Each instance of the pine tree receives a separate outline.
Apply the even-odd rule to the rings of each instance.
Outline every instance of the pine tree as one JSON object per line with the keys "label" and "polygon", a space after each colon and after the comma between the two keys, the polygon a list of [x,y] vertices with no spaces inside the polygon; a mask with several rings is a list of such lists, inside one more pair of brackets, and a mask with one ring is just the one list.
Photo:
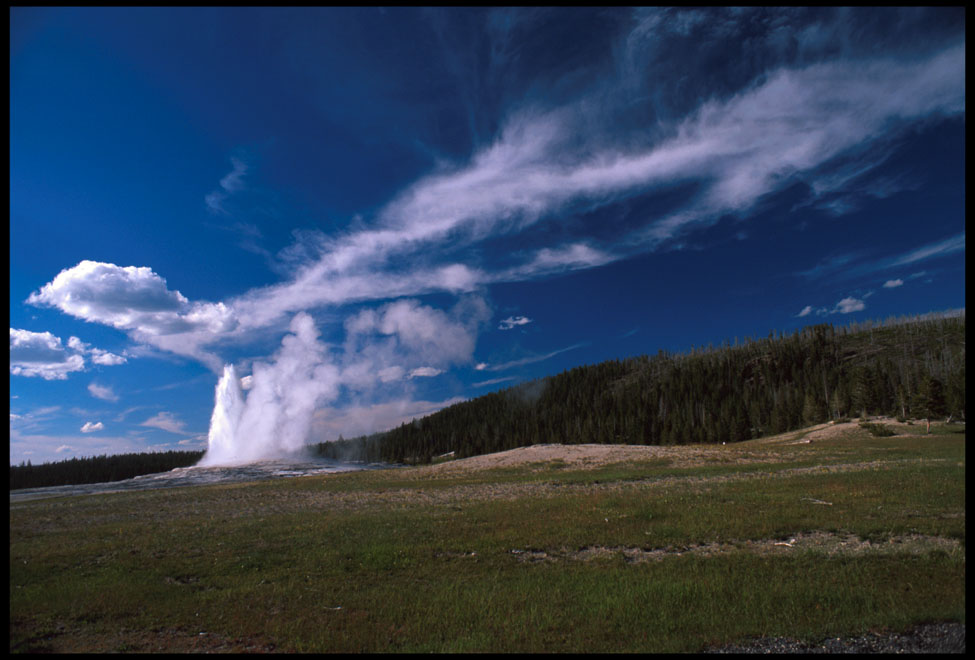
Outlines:
{"label": "pine tree", "polygon": [[803,419],[806,424],[815,424],[823,421],[823,413],[821,401],[811,392],[806,392],[803,409]]}
{"label": "pine tree", "polygon": [[923,417],[926,421],[927,432],[930,433],[930,418],[944,415],[946,408],[943,384],[933,376],[929,375],[921,379],[912,409],[918,417]]}
{"label": "pine tree", "polygon": [[845,417],[849,411],[850,405],[850,401],[847,389],[844,383],[840,382],[833,390],[831,397],[832,417]]}

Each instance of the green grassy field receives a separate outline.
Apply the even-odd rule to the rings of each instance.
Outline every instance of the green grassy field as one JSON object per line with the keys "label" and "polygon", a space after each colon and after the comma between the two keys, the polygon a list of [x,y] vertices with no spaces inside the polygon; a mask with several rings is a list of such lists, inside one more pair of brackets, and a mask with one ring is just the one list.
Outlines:
{"label": "green grassy field", "polygon": [[806,445],[752,442],[717,448],[712,457],[685,468],[660,460],[578,469],[559,461],[467,473],[432,473],[407,468],[229,485],[108,494],[17,502],[10,509],[10,651],[186,651],[687,652],[757,636],[780,635],[811,639],[938,621],[965,621],[965,435],[962,427],[933,427],[931,436],[874,437],[863,429]]}

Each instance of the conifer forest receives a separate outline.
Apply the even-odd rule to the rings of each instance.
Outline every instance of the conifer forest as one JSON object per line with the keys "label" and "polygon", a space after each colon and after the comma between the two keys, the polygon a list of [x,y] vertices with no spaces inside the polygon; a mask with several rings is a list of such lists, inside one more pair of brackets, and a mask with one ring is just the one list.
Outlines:
{"label": "conifer forest", "polygon": [[883,322],[863,322],[838,327],[828,324],[810,326],[790,334],[771,334],[766,338],[699,348],[677,354],[662,352],[576,368],[457,404],[384,433],[317,444],[318,453],[326,457],[401,463],[424,463],[449,452],[459,458],[541,443],[579,443],[668,445],[735,442],[771,435],[835,419],[881,415],[910,419],[965,420],[965,317],[960,313],[891,318]]}

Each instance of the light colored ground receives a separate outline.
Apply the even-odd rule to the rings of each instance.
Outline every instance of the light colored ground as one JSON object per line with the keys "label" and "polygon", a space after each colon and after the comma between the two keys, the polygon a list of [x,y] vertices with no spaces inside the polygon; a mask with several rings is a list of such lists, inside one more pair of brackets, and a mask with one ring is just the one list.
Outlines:
{"label": "light colored ground", "polygon": [[[556,462],[564,463],[567,468],[589,468],[627,461],[648,461],[667,459],[673,467],[687,467],[712,462],[731,462],[740,464],[759,461],[774,462],[791,460],[795,457],[788,453],[772,455],[766,451],[770,445],[799,445],[837,437],[858,430],[858,418],[841,424],[826,423],[799,430],[731,445],[699,445],[663,446],[584,444],[541,444],[414,468],[418,477],[447,476],[494,468],[502,468]],[[922,435],[926,432],[923,422],[912,425],[902,424],[891,418],[870,418],[870,421],[893,427],[899,436]]]}

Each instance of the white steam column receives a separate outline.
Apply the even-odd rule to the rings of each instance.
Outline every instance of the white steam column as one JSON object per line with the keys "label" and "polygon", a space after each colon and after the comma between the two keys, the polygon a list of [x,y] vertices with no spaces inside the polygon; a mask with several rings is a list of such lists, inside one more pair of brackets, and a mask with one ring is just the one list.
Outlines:
{"label": "white steam column", "polygon": [[240,420],[244,409],[244,395],[233,364],[225,366],[223,375],[219,381],[215,393],[215,403],[210,425],[207,452],[198,464],[202,466],[234,464],[240,462],[243,457],[237,455],[237,444]]}

